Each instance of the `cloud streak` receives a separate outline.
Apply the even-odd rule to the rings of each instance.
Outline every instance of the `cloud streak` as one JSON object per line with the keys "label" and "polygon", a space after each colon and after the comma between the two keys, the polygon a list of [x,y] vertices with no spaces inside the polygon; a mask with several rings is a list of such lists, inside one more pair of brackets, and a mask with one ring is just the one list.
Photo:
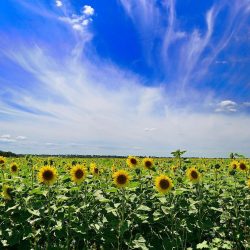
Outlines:
{"label": "cloud streak", "polygon": [[[198,28],[198,23],[190,25],[186,27],[184,22],[189,22],[181,16],[177,7],[178,3],[174,0],[164,1],[160,4],[153,0],[145,1],[138,1],[120,0],[120,3],[138,30],[139,34],[143,37],[149,33],[151,43],[147,41],[145,49],[148,57],[147,60],[153,67],[158,66],[169,89],[173,90],[176,97],[183,101],[189,96],[189,92],[196,91],[201,82],[207,82],[207,78],[211,78],[211,68],[219,62],[225,62],[225,60],[218,59],[222,51],[226,49],[234,43],[234,36],[243,29],[242,24],[245,24],[249,16],[246,9],[250,6],[248,1],[238,1],[229,5],[227,1],[216,2],[207,9],[203,15],[203,21],[206,27]],[[222,30],[220,36],[218,36],[218,30]]]}

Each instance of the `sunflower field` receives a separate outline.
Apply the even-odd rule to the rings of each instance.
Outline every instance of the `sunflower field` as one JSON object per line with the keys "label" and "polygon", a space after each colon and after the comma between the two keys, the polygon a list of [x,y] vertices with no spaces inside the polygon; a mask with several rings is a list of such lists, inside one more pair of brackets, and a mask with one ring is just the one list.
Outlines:
{"label": "sunflower field", "polygon": [[246,159],[233,160],[229,159],[216,159],[194,158],[180,162],[173,158],[139,158],[132,156],[125,158],[68,158],[58,157],[48,158],[27,156],[18,158],[8,158],[0,157],[0,179],[1,183],[0,214],[0,249],[154,249],[250,249],[250,161]]}

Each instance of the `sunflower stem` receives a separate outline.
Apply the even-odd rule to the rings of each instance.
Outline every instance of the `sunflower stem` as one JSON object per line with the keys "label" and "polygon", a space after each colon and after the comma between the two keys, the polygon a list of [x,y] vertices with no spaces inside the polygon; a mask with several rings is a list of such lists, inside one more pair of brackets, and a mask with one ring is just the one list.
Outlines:
{"label": "sunflower stem", "polygon": [[234,184],[235,190],[234,205],[235,212],[236,226],[236,239],[235,237],[236,248],[238,249],[239,246],[238,245],[237,235],[239,232],[239,213],[238,198],[238,193],[236,179],[234,176],[234,182],[235,186]]}
{"label": "sunflower stem", "polygon": [[122,245],[120,244],[122,244],[123,236],[122,227],[124,224],[125,207],[125,190],[126,189],[122,188],[122,194],[121,209],[121,216],[119,226],[119,230],[118,234],[119,232],[118,239],[118,250],[122,249]]}
{"label": "sunflower stem", "polygon": [[47,245],[46,249],[49,250],[50,248],[50,235],[51,231],[50,233],[51,218],[51,208],[50,204],[51,198],[51,189],[49,185],[48,190],[48,225],[47,240]]}
{"label": "sunflower stem", "polygon": [[32,170],[32,174],[31,172],[32,176],[32,190],[34,186],[34,169],[33,165],[31,166]]}

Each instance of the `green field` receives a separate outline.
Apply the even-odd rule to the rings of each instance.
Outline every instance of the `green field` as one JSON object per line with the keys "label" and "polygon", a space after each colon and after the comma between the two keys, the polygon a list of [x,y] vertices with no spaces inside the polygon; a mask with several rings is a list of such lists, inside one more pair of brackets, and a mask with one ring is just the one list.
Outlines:
{"label": "green field", "polygon": [[0,249],[250,249],[250,204],[249,159],[234,160],[228,159],[203,159],[195,158],[188,160],[177,160],[173,158],[159,158],[142,160],[142,158],[83,158],[64,158],[60,157],[46,158],[29,156],[17,158],[6,158],[0,157],[1,181],[0,216]]}

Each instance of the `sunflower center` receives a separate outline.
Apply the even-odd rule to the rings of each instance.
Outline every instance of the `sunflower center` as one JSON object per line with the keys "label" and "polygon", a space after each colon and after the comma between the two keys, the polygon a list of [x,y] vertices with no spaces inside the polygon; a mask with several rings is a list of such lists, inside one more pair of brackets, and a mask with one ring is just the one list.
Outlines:
{"label": "sunflower center", "polygon": [[80,169],[78,169],[77,171],[76,169],[75,176],[77,179],[81,179],[82,178],[84,174],[82,170]]}
{"label": "sunflower center", "polygon": [[233,164],[233,169],[236,169],[237,167],[237,165],[235,164]]}
{"label": "sunflower center", "polygon": [[43,175],[43,179],[47,180],[48,181],[52,180],[53,178],[53,172],[51,170],[48,170],[44,171]]}
{"label": "sunflower center", "polygon": [[146,167],[149,168],[152,166],[152,162],[150,161],[146,161],[145,164]]}
{"label": "sunflower center", "polygon": [[165,179],[161,179],[163,180],[160,180],[159,187],[160,185],[161,189],[168,189],[170,185],[169,181]]}
{"label": "sunflower center", "polygon": [[15,172],[17,171],[17,166],[15,165],[12,166],[12,171]]}
{"label": "sunflower center", "polygon": [[135,158],[131,158],[130,160],[131,164],[136,165],[137,164],[137,160]]}
{"label": "sunflower center", "polygon": [[243,163],[241,163],[240,166],[241,170],[245,170],[246,169],[246,165]]}
{"label": "sunflower center", "polygon": [[121,174],[121,176],[120,174],[117,178],[117,182],[120,184],[125,184],[127,180],[127,177],[126,176]]}
{"label": "sunflower center", "polygon": [[0,162],[0,164],[4,164],[4,160],[1,159]]}
{"label": "sunflower center", "polygon": [[99,172],[98,168],[94,168],[94,171],[97,175]]}
{"label": "sunflower center", "polygon": [[7,188],[6,191],[6,193],[10,196],[12,196],[12,189],[11,188]]}
{"label": "sunflower center", "polygon": [[197,179],[198,177],[198,173],[195,171],[191,171],[191,176],[193,179]]}

